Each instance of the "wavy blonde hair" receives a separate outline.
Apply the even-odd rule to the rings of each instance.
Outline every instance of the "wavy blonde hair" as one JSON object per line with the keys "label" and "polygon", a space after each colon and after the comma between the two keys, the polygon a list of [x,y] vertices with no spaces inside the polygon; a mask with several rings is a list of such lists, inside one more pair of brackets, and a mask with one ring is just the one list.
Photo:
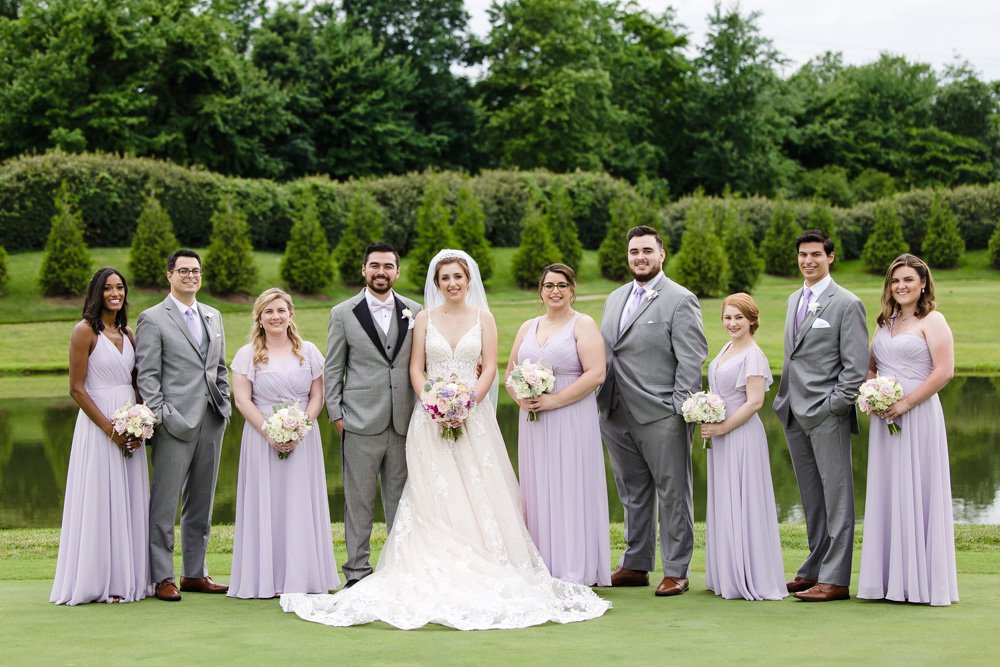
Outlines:
{"label": "wavy blonde hair", "polygon": [[249,338],[254,350],[253,363],[255,368],[264,363],[268,363],[268,354],[266,344],[266,337],[261,319],[264,310],[273,300],[281,299],[285,301],[288,307],[290,318],[287,327],[287,334],[292,344],[293,353],[299,358],[301,366],[305,364],[304,356],[301,351],[302,339],[297,330],[297,326],[292,318],[294,314],[294,304],[289,294],[277,287],[266,290],[258,296],[253,305],[253,320]]}
{"label": "wavy blonde hair", "polygon": [[896,258],[890,265],[885,275],[884,284],[881,299],[882,309],[876,320],[879,326],[886,326],[892,318],[896,317],[900,312],[900,307],[893,297],[891,281],[893,273],[901,267],[909,267],[915,270],[919,278],[926,283],[917,300],[914,315],[918,318],[922,318],[936,309],[935,286],[929,267],[923,260],[916,256],[908,253],[904,253]]}

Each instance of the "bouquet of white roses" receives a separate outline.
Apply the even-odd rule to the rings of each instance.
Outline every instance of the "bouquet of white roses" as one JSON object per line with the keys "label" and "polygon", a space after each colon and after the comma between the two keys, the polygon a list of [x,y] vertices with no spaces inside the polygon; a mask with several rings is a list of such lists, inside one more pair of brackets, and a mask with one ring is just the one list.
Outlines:
{"label": "bouquet of white roses", "polygon": [[466,385],[453,373],[446,378],[438,377],[432,380],[428,378],[420,396],[421,406],[430,419],[441,427],[443,437],[450,442],[454,442],[462,435],[462,426],[469,416],[475,403],[475,390]]}
{"label": "bouquet of white roses", "polygon": [[[540,360],[535,363],[528,359],[522,363],[515,365],[505,384],[514,392],[517,399],[534,398],[553,390],[555,382],[555,377],[551,368]],[[528,412],[528,421],[537,421],[539,417],[538,412]]]}
{"label": "bouquet of white roses", "polygon": [[122,451],[124,457],[132,458],[134,450],[141,446],[144,442],[153,436],[156,419],[151,409],[143,403],[137,404],[128,401],[117,409],[112,415],[111,420],[114,432],[138,440],[138,445],[125,447]]}
{"label": "bouquet of white roses", "polygon": [[[266,419],[262,426],[264,433],[280,445],[286,446],[291,444],[300,442],[313,427],[313,422],[298,406],[297,400],[288,399],[274,406],[272,415]],[[279,459],[287,459],[294,445],[290,446],[287,450],[278,452]]]}
{"label": "bouquet of white roses", "polygon": [[[859,393],[856,404],[860,410],[866,414],[878,414],[885,410],[903,397],[903,388],[894,377],[877,375],[877,376],[864,382],[859,388]],[[890,434],[897,434],[901,432],[901,427],[889,419],[887,423]]]}
{"label": "bouquet of white roses", "polygon": [[[700,391],[693,394],[682,403],[682,415],[686,422],[702,424],[709,423],[718,423],[724,421],[726,417],[726,408],[723,399],[718,395],[711,392]],[[707,438],[703,440],[703,449],[711,448],[711,440]]]}

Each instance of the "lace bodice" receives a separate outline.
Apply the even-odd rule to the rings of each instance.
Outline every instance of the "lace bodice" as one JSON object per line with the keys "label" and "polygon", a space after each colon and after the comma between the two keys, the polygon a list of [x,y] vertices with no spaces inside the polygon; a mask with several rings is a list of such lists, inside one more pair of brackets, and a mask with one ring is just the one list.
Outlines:
{"label": "lace bodice", "polygon": [[460,338],[454,350],[446,338],[438,331],[429,316],[425,346],[427,376],[434,378],[439,376],[444,377],[454,373],[461,379],[471,384],[476,382],[476,366],[481,357],[482,341],[480,320],[477,313],[477,321]]}

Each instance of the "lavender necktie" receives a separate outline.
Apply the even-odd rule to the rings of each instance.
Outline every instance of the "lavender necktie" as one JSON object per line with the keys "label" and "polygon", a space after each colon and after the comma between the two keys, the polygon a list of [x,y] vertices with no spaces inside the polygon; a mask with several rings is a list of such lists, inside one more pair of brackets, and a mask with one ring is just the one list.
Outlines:
{"label": "lavender necktie", "polygon": [[796,314],[795,325],[796,332],[799,330],[806,318],[811,297],[811,292],[809,288],[805,287],[802,294],[800,306]]}
{"label": "lavender necktie", "polygon": [[620,331],[623,330],[630,321],[633,315],[636,311],[645,293],[644,287],[640,287],[635,291],[634,298],[628,302],[620,323]]}
{"label": "lavender necktie", "polygon": [[196,317],[195,309],[188,309],[185,314],[187,326],[189,331],[197,344],[200,346],[202,342],[202,328]]}

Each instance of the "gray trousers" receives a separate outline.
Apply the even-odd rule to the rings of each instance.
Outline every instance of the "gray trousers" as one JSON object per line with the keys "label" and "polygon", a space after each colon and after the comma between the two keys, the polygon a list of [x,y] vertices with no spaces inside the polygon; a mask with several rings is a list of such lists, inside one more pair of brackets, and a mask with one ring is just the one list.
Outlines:
{"label": "gray trousers", "polygon": [[407,475],[405,437],[398,434],[391,426],[377,435],[362,435],[345,431],[341,446],[341,450],[345,503],[344,518],[347,559],[342,569],[347,580],[357,580],[369,575],[373,570],[370,560],[370,541],[373,524],[375,499],[379,478],[381,479],[381,494],[386,518],[387,530],[391,529]]}
{"label": "gray trousers", "polygon": [[601,429],[609,454],[619,496],[624,507],[626,550],[619,564],[623,568],[649,572],[655,570],[656,524],[655,518],[658,512],[663,576],[687,577],[693,550],[693,494],[691,460],[691,440],[693,431],[678,414],[647,424],[639,424],[617,397],[608,419],[602,420]]}
{"label": "gray trousers", "polygon": [[792,416],[785,428],[791,459],[797,480],[807,527],[807,536],[810,553],[798,571],[798,577],[846,587],[850,584],[853,547],[855,513],[851,453],[851,430],[849,418],[832,415],[808,432]]}
{"label": "gray trousers", "polygon": [[182,576],[197,578],[208,576],[206,555],[210,532],[215,489],[226,421],[211,408],[204,417],[197,437],[192,441],[182,441],[175,438],[161,426],[155,436],[151,447],[152,469],[149,512],[151,577],[154,583],[174,579],[174,528],[179,496],[181,500],[180,522],[182,557]]}

